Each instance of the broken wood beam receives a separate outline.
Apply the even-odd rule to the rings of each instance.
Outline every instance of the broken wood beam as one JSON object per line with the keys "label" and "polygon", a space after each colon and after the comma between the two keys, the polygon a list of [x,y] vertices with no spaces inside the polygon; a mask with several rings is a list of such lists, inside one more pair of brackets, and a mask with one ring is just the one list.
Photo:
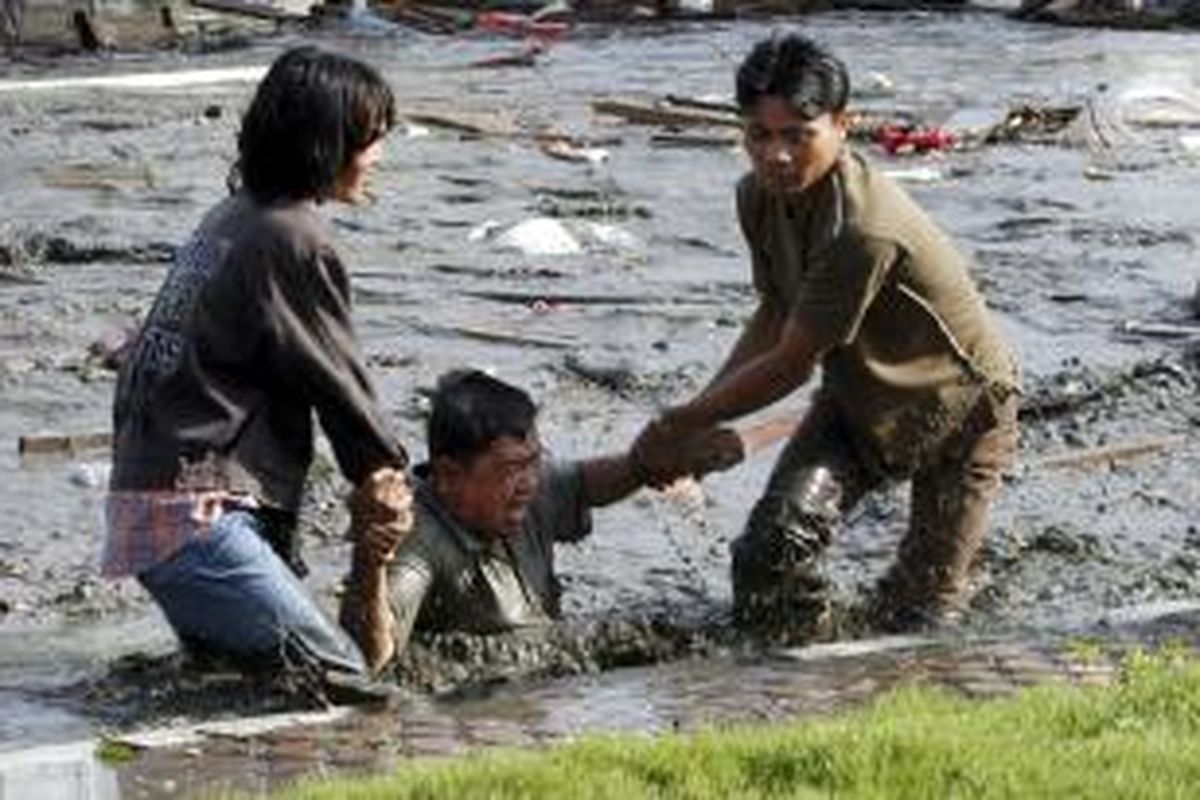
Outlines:
{"label": "broken wood beam", "polygon": [[683,108],[687,108],[727,115],[737,115],[739,111],[738,107],[732,103],[693,98],[672,94],[666,94],[665,99],[668,104]]}
{"label": "broken wood beam", "polygon": [[670,127],[740,127],[741,123],[735,115],[719,115],[715,113],[665,108],[656,105],[617,100],[594,100],[591,105],[593,112],[597,114],[618,117],[629,123],[634,124]]}
{"label": "broken wood beam", "polygon": [[1135,320],[1128,320],[1119,325],[1119,332],[1125,335],[1169,339],[1180,339],[1200,336],[1200,325],[1163,322],[1147,322]]}
{"label": "broken wood beam", "polygon": [[281,22],[285,21],[306,19],[309,14],[287,9],[267,0],[190,0],[191,5],[201,8],[246,16],[259,19]]}
{"label": "broken wood beam", "polygon": [[489,329],[471,326],[422,324],[415,327],[428,335],[455,336],[492,343],[547,349],[570,349],[578,347],[578,342],[573,339],[547,337],[529,334],[519,334],[507,331]]}
{"label": "broken wood beam", "polygon": [[43,434],[21,435],[18,440],[18,452],[23,455],[62,453],[76,453],[88,450],[102,449],[112,447],[113,435],[107,432],[94,432],[81,434]]}
{"label": "broken wood beam", "polygon": [[1174,435],[1089,448],[1077,452],[1043,458],[1028,464],[1030,469],[1092,468],[1106,465],[1136,457],[1153,454],[1179,446],[1186,441],[1186,436]]}

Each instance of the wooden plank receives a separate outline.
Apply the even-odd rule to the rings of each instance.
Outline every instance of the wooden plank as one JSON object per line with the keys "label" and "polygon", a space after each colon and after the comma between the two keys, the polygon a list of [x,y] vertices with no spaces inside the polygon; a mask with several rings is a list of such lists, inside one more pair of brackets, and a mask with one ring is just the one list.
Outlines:
{"label": "wooden plank", "polygon": [[260,66],[238,67],[133,73],[109,75],[77,76],[43,79],[0,81],[0,93],[31,91],[72,90],[124,90],[137,91],[172,90],[228,83],[251,83],[259,81],[265,75],[266,67]]}
{"label": "wooden plank", "polygon": [[1121,324],[1119,328],[1120,333],[1132,336],[1172,339],[1179,339],[1200,336],[1200,325],[1182,324],[1163,322],[1149,322],[1134,320],[1128,320]]}
{"label": "wooden plank", "polygon": [[1087,469],[1137,457],[1161,452],[1181,445],[1186,442],[1186,437],[1179,435],[1127,442],[1085,449],[1077,452],[1039,459],[1029,464],[1030,468],[1052,469],[1071,468]]}
{"label": "wooden plank", "polygon": [[664,108],[653,105],[617,100],[594,100],[591,105],[593,113],[618,117],[631,124],[652,125],[667,127],[740,127],[741,123],[735,116],[696,111]]}
{"label": "wooden plank", "polygon": [[260,19],[276,21],[301,20],[308,18],[308,14],[285,8],[268,1],[258,0],[190,0],[192,5],[201,8],[242,15]]}
{"label": "wooden plank", "polygon": [[108,448],[112,446],[113,438],[110,432],[93,432],[81,434],[37,434],[20,436],[18,442],[18,452],[23,455],[62,453],[74,453],[87,450]]}
{"label": "wooden plank", "polygon": [[547,349],[571,349],[579,346],[578,342],[573,339],[547,337],[530,334],[520,334],[510,331],[482,328],[473,326],[451,325],[417,324],[415,328],[428,335],[444,335],[457,336],[492,343]]}

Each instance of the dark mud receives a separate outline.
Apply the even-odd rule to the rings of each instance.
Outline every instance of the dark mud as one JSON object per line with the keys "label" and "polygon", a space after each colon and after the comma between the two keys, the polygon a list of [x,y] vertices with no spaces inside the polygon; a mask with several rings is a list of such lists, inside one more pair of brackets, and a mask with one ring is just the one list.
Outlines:
{"label": "dark mud", "polygon": [[[758,24],[676,25],[667,36],[597,27],[555,48],[537,69],[516,71],[465,70],[464,65],[505,49],[494,41],[322,37],[374,60],[393,81],[403,109],[485,120],[493,131],[557,131],[606,142],[609,162],[577,165],[547,158],[529,138],[408,128],[392,138],[368,208],[329,210],[356,282],[360,334],[395,428],[419,458],[424,388],[452,366],[479,365],[528,387],[543,405],[542,435],[560,457],[578,457],[622,448],[657,407],[682,399],[705,382],[753,304],[730,191],[746,162],[735,149],[655,146],[652,132],[591,115],[589,101],[601,96],[728,95],[735,57],[771,28]],[[1125,122],[1119,153],[1083,137],[1066,145],[1003,143],[967,152],[881,162],[908,173],[912,191],[978,261],[977,277],[1021,355],[1028,383],[1021,463],[998,504],[966,629],[1043,631],[1123,605],[1194,597],[1200,592],[1196,340],[1192,320],[1200,165],[1180,147],[1183,128]],[[7,210],[0,229],[0,436],[0,621],[0,749],[65,738],[107,724],[243,713],[260,690],[207,681],[170,658],[171,634],[137,586],[96,579],[106,452],[19,458],[16,437],[37,432],[82,433],[107,430],[113,376],[91,343],[109,340],[145,313],[173,248],[223,192],[248,83],[237,82],[171,91],[0,92],[0,173]],[[480,641],[451,637],[418,646],[405,681],[444,692],[693,656],[700,660],[744,647],[722,621],[729,605],[728,546],[770,468],[771,452],[685,496],[645,494],[598,514],[593,538],[561,552],[568,623],[547,633]],[[902,111],[935,124],[962,115],[996,120],[1018,103],[1072,104],[1096,98],[1096,85],[1200,92],[1195,37],[1035,28],[977,14],[872,16],[837,14],[806,20],[805,27],[845,54],[860,84],[883,72],[894,88],[859,103],[882,114]],[[892,558],[906,519],[906,496],[901,486],[867,501],[834,543],[826,564],[842,608],[858,608]],[[314,475],[303,542],[313,591],[332,609],[347,556],[339,484],[325,460]],[[103,62],[68,58],[54,70],[77,73],[265,64],[291,37],[200,58],[172,52]],[[557,219],[582,240],[574,256],[525,256],[475,232],[490,223],[500,229],[534,217]],[[52,75],[45,63],[5,63],[5,80]],[[168,659],[153,669],[109,668],[130,652]],[[1099,448],[1119,452],[1064,467],[1062,458]],[[628,235],[603,238],[586,225],[599,222]],[[1151,324],[1179,326],[1172,339],[1146,332]],[[280,707],[314,700],[283,694]],[[621,701],[636,707],[636,684]]]}

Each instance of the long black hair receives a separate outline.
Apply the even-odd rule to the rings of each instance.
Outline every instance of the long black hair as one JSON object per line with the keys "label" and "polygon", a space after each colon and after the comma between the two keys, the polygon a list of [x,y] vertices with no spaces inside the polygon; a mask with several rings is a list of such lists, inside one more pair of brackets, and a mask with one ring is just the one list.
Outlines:
{"label": "long black hair", "polygon": [[328,199],[339,176],[355,156],[385,134],[395,121],[395,101],[390,87],[372,67],[357,60],[311,46],[292,48],[277,58],[259,86],[243,118],[238,138],[239,160],[236,171],[241,184],[257,201],[265,203],[279,200]]}

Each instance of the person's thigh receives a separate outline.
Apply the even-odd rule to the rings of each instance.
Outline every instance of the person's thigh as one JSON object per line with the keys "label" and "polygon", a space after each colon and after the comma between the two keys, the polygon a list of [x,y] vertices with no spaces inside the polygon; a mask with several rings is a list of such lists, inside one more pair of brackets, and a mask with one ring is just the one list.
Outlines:
{"label": "person's thigh", "polygon": [[818,399],[780,455],[747,524],[747,535],[758,535],[774,530],[812,535],[821,541],[812,543],[818,547],[827,544],[833,528],[878,480],[865,468],[856,455],[848,435],[836,412],[826,401]]}
{"label": "person's thigh", "polygon": [[1003,474],[1015,461],[1019,435],[1017,419],[1018,400],[1014,397],[991,408],[991,424],[976,435],[969,437],[945,459],[920,472],[913,478],[910,528],[901,546],[899,565],[907,580],[902,593],[916,596],[907,599],[918,602],[953,601],[964,592],[971,564],[986,535],[990,507],[1000,488]]}
{"label": "person's thigh", "polygon": [[257,531],[254,515],[241,511],[225,514],[214,526],[209,535],[188,544],[168,560],[142,573],[138,578],[154,598],[181,639],[221,654],[248,660],[284,661],[298,654],[315,660],[320,666],[357,672],[364,670],[363,658],[349,637],[323,614],[313,597]]}

